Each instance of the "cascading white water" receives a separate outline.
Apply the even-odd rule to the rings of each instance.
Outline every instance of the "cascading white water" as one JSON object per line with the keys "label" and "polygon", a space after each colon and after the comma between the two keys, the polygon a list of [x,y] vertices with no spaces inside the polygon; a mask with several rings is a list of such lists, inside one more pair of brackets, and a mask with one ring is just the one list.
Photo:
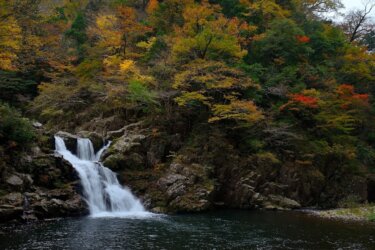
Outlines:
{"label": "cascading white water", "polygon": [[109,146],[109,144],[105,146],[95,155],[93,145],[89,139],[81,138],[77,139],[77,156],[75,155],[67,149],[64,141],[61,137],[55,136],[55,142],[56,152],[64,157],[68,161],[69,161],[78,173],[83,187],[85,200],[89,207],[90,213],[92,217],[111,217],[146,216],[151,214],[146,212],[139,200],[132,194],[128,188],[122,187],[119,183],[115,173],[104,166],[99,162],[101,155]]}

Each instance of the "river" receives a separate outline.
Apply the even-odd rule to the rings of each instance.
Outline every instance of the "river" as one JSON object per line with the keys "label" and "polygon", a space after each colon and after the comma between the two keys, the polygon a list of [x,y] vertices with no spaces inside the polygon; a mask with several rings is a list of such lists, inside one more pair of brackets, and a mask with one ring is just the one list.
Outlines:
{"label": "river", "polygon": [[368,223],[336,221],[323,219],[300,212],[271,212],[253,211],[223,210],[209,213],[180,215],[160,215],[138,218],[94,218],[88,217],[64,219],[54,221],[11,227],[2,226],[0,237],[0,249],[88,249],[92,250],[115,249],[375,249],[375,224]]}

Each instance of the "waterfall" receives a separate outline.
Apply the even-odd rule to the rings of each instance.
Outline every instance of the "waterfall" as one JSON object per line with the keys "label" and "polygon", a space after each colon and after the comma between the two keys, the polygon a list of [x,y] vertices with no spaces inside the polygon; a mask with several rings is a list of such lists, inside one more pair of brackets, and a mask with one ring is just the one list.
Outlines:
{"label": "waterfall", "polygon": [[92,143],[89,139],[83,138],[77,139],[77,155],[75,155],[67,149],[64,141],[61,137],[55,136],[55,142],[56,152],[64,157],[68,161],[69,161],[78,173],[83,189],[84,198],[88,206],[92,217],[116,217],[139,216],[145,216],[151,213],[146,212],[140,201],[132,194],[128,188],[122,187],[118,181],[116,174],[104,166],[100,161],[101,154],[109,147],[109,143],[101,149],[95,154],[94,148]]}

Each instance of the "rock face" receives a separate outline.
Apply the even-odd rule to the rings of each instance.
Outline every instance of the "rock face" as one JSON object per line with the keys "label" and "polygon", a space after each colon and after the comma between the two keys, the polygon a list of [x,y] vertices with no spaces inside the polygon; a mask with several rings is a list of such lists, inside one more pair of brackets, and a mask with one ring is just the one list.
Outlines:
{"label": "rock face", "polygon": [[[32,220],[57,217],[82,215],[87,213],[87,208],[80,194],[80,187],[77,174],[71,165],[61,157],[50,153],[53,149],[47,141],[49,146],[43,145],[31,147],[30,151],[26,154],[16,155],[17,157],[9,159],[0,170],[0,222],[15,220]],[[64,135],[66,140],[73,142],[74,136],[66,133],[61,132],[60,135]],[[47,154],[43,149],[47,147]]]}
{"label": "rock face", "polygon": [[168,209],[172,211],[185,212],[196,212],[206,210],[212,207],[214,186],[214,182],[209,177],[207,170],[204,166],[198,164],[186,165],[178,163],[172,163],[169,168],[166,174],[158,180],[157,185],[164,193],[167,200]]}
{"label": "rock face", "polygon": [[142,169],[146,163],[144,159],[138,149],[140,148],[142,140],[143,140],[147,137],[145,135],[137,133],[124,131],[126,133],[114,141],[109,151],[103,155],[104,161],[103,160],[104,165],[114,170],[125,169]]}
{"label": "rock face", "polygon": [[[102,157],[105,166],[118,173],[120,182],[129,187],[140,198],[147,209],[159,213],[197,212],[222,207],[249,209],[265,209],[276,210],[297,209],[303,206],[333,207],[349,197],[356,197],[357,201],[375,200],[375,178],[369,179],[359,176],[335,173],[335,168],[328,167],[322,172],[309,162],[287,161],[281,162],[271,153],[241,154],[219,130],[208,130],[200,127],[190,132],[190,137],[182,136],[186,129],[179,123],[171,127],[169,133],[159,128],[145,128],[142,123],[134,123],[106,133],[103,139],[99,132],[80,131],[78,136],[63,132],[57,134],[64,139],[68,148],[75,153],[77,137],[89,137],[94,143],[97,150],[102,146],[103,140],[112,140],[112,144]],[[53,136],[43,136],[43,143],[33,146],[27,154],[17,155],[18,161],[3,162],[0,154],[0,222],[10,220],[30,220],[87,214],[88,210],[79,193],[82,193],[77,174],[69,163],[57,155],[53,154]]]}

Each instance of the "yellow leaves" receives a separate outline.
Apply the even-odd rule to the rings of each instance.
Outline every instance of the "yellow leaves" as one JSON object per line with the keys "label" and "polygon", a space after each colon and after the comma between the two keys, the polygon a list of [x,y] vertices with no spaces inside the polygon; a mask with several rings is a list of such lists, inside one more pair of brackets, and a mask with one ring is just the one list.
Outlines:
{"label": "yellow leaves", "polygon": [[134,69],[134,61],[132,60],[123,60],[121,64],[120,65],[120,72],[122,73],[126,73],[133,69]]}
{"label": "yellow leaves", "polygon": [[206,61],[202,60],[195,60],[191,64],[185,65],[182,72],[176,75],[173,87],[177,89],[181,90],[181,95],[174,100],[181,106],[185,106],[204,105],[208,107],[212,115],[208,122],[215,122],[223,120],[229,120],[242,121],[251,124],[263,118],[262,112],[258,111],[254,103],[249,100],[240,100],[238,96],[241,90],[247,90],[258,87],[253,82],[240,71],[236,69],[230,68],[223,63],[219,62]]}
{"label": "yellow leaves", "polygon": [[155,37],[151,37],[151,38],[147,40],[149,41],[142,41],[136,44],[137,47],[144,49],[148,51],[150,50],[157,40],[157,38]]}
{"label": "yellow leaves", "polygon": [[185,22],[186,29],[198,29],[208,23],[208,18],[214,14],[214,9],[209,7],[207,3],[203,4],[197,4],[191,5],[186,7],[183,13],[183,16],[186,23]]}
{"label": "yellow leaves", "polygon": [[153,13],[158,7],[159,6],[158,1],[159,0],[150,0],[146,8],[146,12],[149,14]]}
{"label": "yellow leaves", "polygon": [[361,47],[353,46],[348,48],[348,49],[343,57],[343,72],[350,75],[354,76],[358,79],[360,79],[364,82],[369,82],[375,80],[374,72],[375,68],[375,53],[368,53],[365,48]]}
{"label": "yellow leaves", "polygon": [[229,104],[217,104],[213,105],[212,111],[214,116],[207,120],[211,123],[223,120],[232,120],[241,121],[252,124],[264,118],[263,114],[257,108],[255,104],[251,101],[245,100],[239,100],[233,97],[228,98],[231,99]]}
{"label": "yellow leaves", "polygon": [[103,15],[98,17],[97,16],[96,23],[98,28],[101,29],[105,30],[106,29],[113,29],[117,22],[117,18],[113,15]]}
{"label": "yellow leaves", "polygon": [[103,61],[103,65],[105,72],[109,72],[107,73],[112,74],[114,73],[114,71],[118,70],[120,63],[121,65],[122,58],[116,55],[112,56],[110,56],[106,57]]}
{"label": "yellow leaves", "polygon": [[0,59],[1,63],[0,65],[0,69],[7,70],[15,70],[14,62],[17,58],[16,53],[20,48],[22,35],[21,34],[21,29],[17,23],[14,17],[10,16],[10,17],[4,19],[0,21]]}
{"label": "yellow leaves", "polygon": [[257,0],[253,1],[247,0],[240,0],[241,3],[247,6],[248,6],[249,11],[249,15],[251,15],[254,13],[261,13],[266,20],[270,20],[273,18],[284,18],[289,16],[290,12],[289,11],[284,9],[278,4],[277,4],[275,0]]}
{"label": "yellow leaves", "polygon": [[121,45],[121,33],[118,29],[118,19],[116,16],[112,15],[101,15],[96,18],[95,24],[97,24],[95,26],[90,28],[88,32],[92,35],[96,35],[100,39],[98,43],[98,46],[103,48],[118,47]]}
{"label": "yellow leaves", "polygon": [[236,89],[236,90],[248,88],[257,88],[258,86],[252,82],[252,80],[244,75],[244,73],[237,69],[228,67],[224,63],[220,62],[207,61],[200,59],[193,61],[189,64],[185,65],[180,73],[176,74],[174,83],[173,88],[177,89],[186,90],[192,88],[194,86],[208,90],[213,90],[217,89],[228,90]]}
{"label": "yellow leaves", "polygon": [[217,60],[222,59],[230,60],[231,59],[237,60],[245,55],[247,52],[242,50],[241,45],[244,41],[240,39],[240,34],[243,30],[239,29],[239,26],[246,27],[236,19],[228,19],[222,14],[218,12],[218,7],[215,5],[210,5],[207,0],[202,2],[204,3],[188,5],[185,9],[183,13],[184,20],[185,22],[182,28],[176,28],[172,51],[176,61],[186,61],[198,58],[204,59],[208,58]]}
{"label": "yellow leaves", "polygon": [[205,96],[201,93],[197,91],[192,91],[194,92],[183,92],[180,97],[175,98],[175,100],[179,106],[184,106],[201,103],[206,105],[210,107],[210,103],[208,102],[209,98]]}

